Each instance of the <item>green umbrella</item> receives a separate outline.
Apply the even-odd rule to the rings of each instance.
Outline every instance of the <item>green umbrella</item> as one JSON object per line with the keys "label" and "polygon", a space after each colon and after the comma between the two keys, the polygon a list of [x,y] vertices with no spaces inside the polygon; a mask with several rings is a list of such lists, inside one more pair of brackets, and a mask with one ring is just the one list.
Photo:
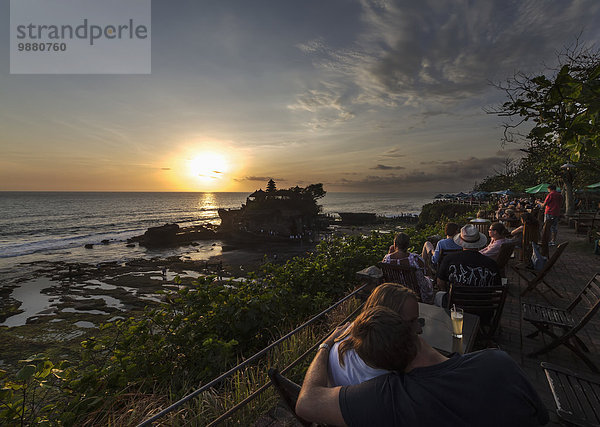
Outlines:
{"label": "green umbrella", "polygon": [[587,186],[587,188],[592,188],[592,189],[596,188],[600,188],[600,182],[593,184]]}
{"label": "green umbrella", "polygon": [[547,192],[547,187],[548,189],[549,184],[545,183],[542,183],[535,186],[526,189],[525,192],[531,194],[543,193]]}

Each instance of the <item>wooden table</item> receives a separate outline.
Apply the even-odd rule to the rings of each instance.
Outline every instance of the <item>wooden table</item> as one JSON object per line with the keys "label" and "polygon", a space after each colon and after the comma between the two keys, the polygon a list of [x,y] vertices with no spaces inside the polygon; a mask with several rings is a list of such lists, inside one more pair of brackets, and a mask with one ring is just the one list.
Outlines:
{"label": "wooden table", "polygon": [[425,320],[422,337],[427,343],[441,352],[446,355],[456,352],[463,354],[471,351],[476,337],[479,326],[479,316],[467,313],[464,313],[463,322],[463,338],[457,339],[452,336],[452,324],[449,311],[439,307],[423,303],[419,303],[419,316]]}

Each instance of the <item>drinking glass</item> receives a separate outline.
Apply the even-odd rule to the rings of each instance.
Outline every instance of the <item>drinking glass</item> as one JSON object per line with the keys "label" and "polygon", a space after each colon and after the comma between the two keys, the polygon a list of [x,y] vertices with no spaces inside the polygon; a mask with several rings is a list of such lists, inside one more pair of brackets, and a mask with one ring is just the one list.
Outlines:
{"label": "drinking glass", "polygon": [[451,316],[453,331],[453,336],[457,338],[462,338],[463,318],[464,313],[462,308],[452,307],[451,310]]}

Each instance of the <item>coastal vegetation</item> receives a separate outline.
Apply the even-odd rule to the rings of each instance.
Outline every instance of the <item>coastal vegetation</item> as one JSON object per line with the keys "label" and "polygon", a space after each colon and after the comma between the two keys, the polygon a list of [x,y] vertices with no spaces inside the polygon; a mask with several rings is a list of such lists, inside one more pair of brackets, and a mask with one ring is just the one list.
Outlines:
{"label": "coastal vegetation", "polygon": [[416,228],[420,230],[424,229],[433,224],[437,224],[441,220],[446,219],[450,220],[459,217],[463,217],[468,214],[473,212],[474,207],[466,204],[458,204],[442,202],[438,202],[434,203],[430,203],[423,206],[417,223]]}
{"label": "coastal vegetation", "polygon": [[[319,244],[313,253],[292,259],[284,265],[267,263],[241,283],[232,282],[228,286],[216,285],[212,277],[200,278],[193,284],[165,296],[167,301],[158,308],[149,310],[141,317],[119,320],[103,325],[96,337],[91,337],[82,342],[81,357],[78,361],[50,361],[40,356],[24,359],[22,368],[2,387],[0,416],[11,424],[28,417],[31,421],[48,419],[69,424],[86,418],[93,414],[97,417],[108,416],[101,411],[111,401],[111,412],[117,410],[120,394],[133,390],[142,394],[159,394],[180,396],[193,387],[214,377],[236,362],[237,358],[250,355],[267,344],[276,331],[289,329],[342,296],[352,284],[356,270],[378,261],[389,245],[389,235],[374,234],[366,237],[352,236]],[[44,399],[36,398],[35,402],[44,402],[43,407],[29,399],[35,391],[52,390]]]}
{"label": "coastal vegetation", "polygon": [[[572,212],[574,188],[597,182],[600,178],[600,52],[580,45],[576,41],[574,45],[566,48],[558,54],[556,67],[550,67],[543,72],[531,75],[519,72],[496,87],[505,92],[507,101],[496,107],[488,109],[489,113],[505,118],[503,142],[519,144],[524,155],[520,160],[507,159],[505,169],[487,177],[476,189],[484,191],[494,191],[509,188],[518,192],[541,182],[555,182],[563,187],[566,195],[567,212]],[[561,167],[570,161],[575,163],[572,168]],[[570,172],[574,167],[576,172]]]}
{"label": "coastal vegetation", "polygon": [[[164,303],[157,308],[147,309],[142,315],[103,324],[96,335],[82,341],[79,360],[60,361],[37,355],[24,359],[17,373],[6,374],[0,393],[0,417],[9,425],[43,421],[53,424],[105,423],[117,414],[129,412],[133,400],[151,397],[153,404],[162,406],[181,397],[272,342],[277,335],[289,330],[338,300],[354,287],[356,271],[378,262],[386,252],[393,238],[393,234],[373,232],[367,235],[343,236],[319,243],[314,251],[280,264],[265,262],[242,282],[231,282],[224,286],[214,281],[212,277],[200,277],[190,286],[182,286],[177,292],[164,293]],[[431,223],[408,229],[414,251],[418,252],[429,235],[441,234],[449,209],[436,202],[436,207],[425,205],[424,211]],[[464,221],[468,211],[461,207],[459,212],[452,211],[453,219]],[[221,392],[237,387],[231,383],[217,393],[216,401]],[[229,394],[240,394],[238,389]]]}

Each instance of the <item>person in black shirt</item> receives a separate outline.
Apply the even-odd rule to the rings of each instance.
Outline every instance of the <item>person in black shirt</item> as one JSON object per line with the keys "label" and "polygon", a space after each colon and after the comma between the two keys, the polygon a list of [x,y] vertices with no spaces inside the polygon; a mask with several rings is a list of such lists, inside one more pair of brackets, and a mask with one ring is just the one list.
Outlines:
{"label": "person in black shirt", "polygon": [[344,329],[339,329],[325,340],[308,370],[295,408],[297,415],[306,420],[321,424],[360,426],[533,426],[546,424],[549,420],[548,412],[535,390],[515,361],[503,351],[490,349],[462,355],[454,354],[447,358],[428,345],[399,314],[389,308],[378,306],[369,309],[360,314],[352,325],[352,333],[356,340],[356,351],[369,366],[394,371],[359,384],[342,387],[327,387],[327,365],[329,349]]}
{"label": "person in black shirt", "polygon": [[475,226],[469,224],[463,227],[460,233],[455,236],[454,241],[463,248],[463,252],[452,253],[445,257],[440,266],[438,274],[438,285],[442,290],[446,290],[447,284],[454,283],[466,286],[501,286],[501,279],[499,269],[495,261],[489,257],[479,253],[479,249],[483,248],[487,242],[487,238],[484,234],[479,232]]}

